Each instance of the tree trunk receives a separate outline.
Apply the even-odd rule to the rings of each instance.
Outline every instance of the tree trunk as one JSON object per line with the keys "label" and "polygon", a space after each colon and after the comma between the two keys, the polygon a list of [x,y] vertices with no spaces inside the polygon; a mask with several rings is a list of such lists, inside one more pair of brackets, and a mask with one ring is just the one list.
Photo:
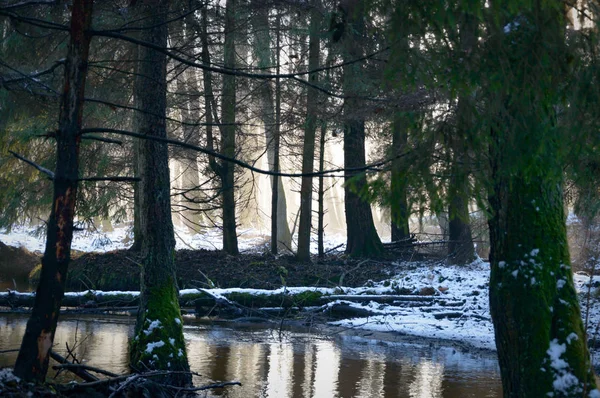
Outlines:
{"label": "tree trunk", "polygon": [[[264,125],[266,146],[269,171],[275,171],[276,163],[279,163],[279,134],[280,126],[276,116],[279,109],[274,105],[272,84],[270,80],[259,82],[259,106],[260,118]],[[272,206],[271,216],[272,220],[271,236],[275,238],[275,244],[271,243],[272,247],[276,252],[278,248],[287,249],[291,248],[292,240],[287,217],[287,203],[282,178],[278,176],[271,176],[271,182],[272,194],[276,192],[276,206]],[[262,70],[273,66],[273,51],[271,47],[271,39],[269,21],[269,8],[259,1],[256,5],[257,9],[252,19],[253,28],[256,41],[254,51],[258,61],[258,67]],[[279,69],[279,45],[276,45],[276,58],[275,63]],[[279,39],[281,33],[277,30],[277,38]]]}
{"label": "tree trunk", "polygon": [[[391,238],[392,242],[404,240],[410,238],[409,223],[410,212],[408,207],[407,198],[407,186],[406,179],[407,169],[404,159],[400,158],[394,158],[392,162],[391,179]],[[406,125],[403,125],[403,120],[398,114],[394,120],[392,128],[392,156],[399,156],[402,152],[406,151],[408,136],[408,129]]]}
{"label": "tree trunk", "polygon": [[[362,78],[361,63],[351,62],[362,57],[363,51],[361,47],[364,31],[364,0],[358,0],[355,2],[346,4],[347,8],[340,5],[346,25],[342,40],[344,61],[350,62],[343,67],[344,93],[347,97],[344,102],[344,165],[345,169],[364,167],[366,163],[365,150],[365,115],[357,98],[361,93],[360,87]],[[344,176],[345,183],[344,188],[345,210],[347,229],[347,240],[346,253],[355,256],[375,256],[383,252],[383,246],[374,225],[370,204],[360,198],[359,194],[366,185],[366,177],[364,173],[345,171]]]}
{"label": "tree trunk", "polygon": [[490,203],[493,217],[489,220],[491,249],[490,306],[505,397],[581,397],[600,396],[600,392],[591,393],[596,387],[570,264],[563,203],[562,180],[563,171],[562,126],[557,126],[555,106],[563,101],[564,75],[556,72],[563,69],[566,50],[563,10],[553,4],[534,2],[527,8],[515,10],[513,17],[526,15],[528,28],[515,30],[503,35],[503,25],[496,26],[489,43],[500,57],[490,61],[498,70],[489,73],[497,87],[487,101],[487,106],[498,115],[498,121],[491,131],[490,149],[491,177]]}
{"label": "tree trunk", "polygon": [[[448,229],[449,236],[448,253],[448,259],[451,264],[466,264],[473,261],[475,252],[470,225],[470,217],[468,205],[471,191],[469,181],[470,167],[467,148],[471,139],[470,135],[474,129],[474,118],[471,111],[476,105],[468,103],[473,94],[468,91],[459,95],[456,114],[456,130],[450,138],[451,160],[451,175],[448,189],[449,197],[448,216],[449,220]],[[470,68],[470,55],[474,50],[477,44],[478,30],[478,21],[474,16],[468,13],[464,13],[461,23],[460,38],[461,55],[466,55],[463,64],[464,69]]]}
{"label": "tree trunk", "polygon": [[[310,260],[310,241],[312,222],[312,204],[313,178],[310,176],[303,176],[301,181],[300,200],[301,198],[298,234],[298,243],[297,256],[298,260],[305,261]],[[317,121],[318,93],[316,89],[309,87],[306,94],[307,112],[305,123],[302,164],[302,173],[306,174],[314,172],[315,141]],[[316,3],[311,9],[310,15],[309,38],[309,59],[308,70],[316,70],[319,66],[320,41],[319,38],[320,15]],[[309,76],[309,82],[316,85],[318,77],[318,73],[311,73]]]}
{"label": "tree trunk", "polygon": [[[201,107],[199,85],[195,69],[181,64],[184,69],[178,76],[176,80],[177,93],[183,98],[179,99],[183,134],[182,141],[198,146],[200,145],[200,132],[196,124]],[[203,197],[197,191],[200,184],[198,161],[198,154],[194,151],[186,151],[180,162],[182,162],[181,189],[185,193],[176,197],[187,208],[181,211],[181,221],[190,231],[198,232],[203,218],[198,206]],[[192,37],[190,26],[183,23],[179,23],[177,35],[184,43]]]}
{"label": "tree trunk", "polygon": [[[234,164],[227,162],[222,162],[221,166],[222,196],[222,202],[223,210],[222,214],[223,230],[223,249],[226,253],[234,255],[239,254],[236,229],[236,209],[234,185]],[[235,157],[236,105],[236,80],[234,75],[223,75],[223,83],[221,113],[221,121],[223,125],[221,129],[221,153],[231,158]],[[236,67],[235,60],[236,52],[235,45],[236,19],[235,14],[236,0],[227,0],[225,14],[224,67],[232,70]]]}
{"label": "tree trunk", "polygon": [[[142,243],[142,265],[140,303],[134,336],[130,349],[130,366],[134,371],[159,370],[189,371],[176,283],[174,260],[175,243],[170,203],[170,181],[168,149],[166,144],[148,140],[140,142],[142,156],[140,160],[140,169],[145,178],[141,182],[140,206],[145,222],[141,225],[145,239]],[[139,121],[139,132],[146,135],[166,138],[166,71],[167,61],[165,55],[141,46],[139,52],[140,72],[146,83],[142,85],[139,97],[140,107],[144,112]],[[167,33],[168,2],[164,0],[146,0],[140,6],[150,28],[141,32],[142,40],[163,47],[167,46]],[[187,373],[172,373],[162,377],[160,381],[174,385],[186,385],[191,383],[191,375]]]}
{"label": "tree trunk", "polygon": [[[134,209],[133,213],[134,217],[133,230],[133,243],[129,250],[134,251],[140,251],[144,240],[142,225],[142,221],[143,213],[140,206],[141,202],[140,196],[141,194],[141,182],[137,181],[133,183],[134,195]],[[139,109],[141,105],[139,98],[143,90],[144,80],[140,75],[140,63],[136,61],[134,69],[135,73],[133,91],[134,107]],[[144,178],[140,166],[143,153],[141,153],[141,140],[137,138],[133,138],[133,167],[134,175],[142,179]],[[132,131],[138,132],[142,115],[140,112],[134,112],[132,119]],[[136,59],[140,59],[140,50],[137,46],[134,52]]]}
{"label": "tree trunk", "polygon": [[[323,258],[325,256],[324,243],[324,217],[325,213],[324,206],[324,176],[321,174],[318,181],[318,225],[317,229],[318,251],[319,258]],[[327,126],[326,122],[322,121],[321,126],[319,148],[319,172],[324,172],[325,149]]]}
{"label": "tree trunk", "polygon": [[[586,344],[586,336],[582,323],[577,296],[573,283],[566,234],[561,185],[550,180],[545,172],[541,172],[537,175],[526,178],[523,173],[510,177],[502,177],[495,173],[496,181],[490,201],[494,215],[489,222],[491,246],[490,308],[494,326],[505,397],[543,397],[552,391],[557,396],[582,397],[584,389],[591,391],[595,385]],[[553,382],[565,379],[568,387],[562,395],[554,388]],[[555,365],[559,361],[565,361],[564,368]],[[553,359],[552,355],[558,355],[561,359]]]}
{"label": "tree trunk", "polygon": [[65,68],[65,79],[59,118],[59,127],[56,133],[57,149],[57,161],[54,182],[53,204],[48,224],[45,252],[42,261],[41,279],[37,289],[35,301],[31,316],[28,322],[14,370],[15,375],[27,381],[43,382],[47,374],[50,350],[53,342],[70,259],[74,212],[76,202],[79,167],[78,159],[84,94],[87,66],[91,37],[90,32],[93,2],[89,0],[74,0],[72,8],[69,48]]}

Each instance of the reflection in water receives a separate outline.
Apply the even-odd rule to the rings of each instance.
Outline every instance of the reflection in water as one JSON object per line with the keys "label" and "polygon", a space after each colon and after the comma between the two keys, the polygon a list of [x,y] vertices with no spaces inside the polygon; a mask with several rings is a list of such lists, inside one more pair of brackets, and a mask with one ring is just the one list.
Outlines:
{"label": "reflection in water", "polygon": [[357,396],[362,398],[375,397],[383,397],[383,384],[386,365],[384,359],[381,354],[376,354],[372,357],[368,358],[362,371],[362,376],[359,382],[359,391]]}
{"label": "reflection in water", "polygon": [[283,397],[287,397],[291,396],[291,391],[293,376],[293,348],[291,344],[287,343],[271,343],[269,346],[269,353],[268,357],[269,369],[267,380],[266,397],[272,398]]}
{"label": "reflection in water", "polygon": [[414,380],[410,385],[409,390],[411,398],[421,398],[428,397],[435,398],[442,397],[442,384],[444,373],[444,365],[441,363],[435,363],[428,360],[422,360],[417,366],[417,372]]}
{"label": "reflection in water", "polygon": [[[383,342],[343,336],[326,340],[307,333],[284,331],[282,339],[270,330],[252,327],[234,328],[196,324],[184,327],[191,369],[201,375],[193,380],[198,385],[214,381],[241,381],[243,386],[212,392],[213,395],[242,398],[265,397],[271,398],[346,397],[435,398],[496,397],[501,395],[499,375],[495,358],[475,356],[457,352],[451,348],[401,344],[397,342]],[[55,340],[55,350],[66,354],[65,342],[75,347],[74,351],[79,359],[90,365],[121,373],[126,372],[128,339],[132,335],[135,319],[126,317],[62,316]],[[27,317],[18,315],[2,315],[0,319],[0,350],[19,348]],[[0,354],[0,367],[12,366],[16,358],[16,353]]]}
{"label": "reflection in water", "polygon": [[316,352],[315,366],[311,368],[315,370],[314,381],[314,387],[312,391],[305,391],[312,393],[303,395],[306,397],[330,397],[335,396],[338,388],[338,378],[340,366],[340,349],[331,341],[320,341],[315,344]]}

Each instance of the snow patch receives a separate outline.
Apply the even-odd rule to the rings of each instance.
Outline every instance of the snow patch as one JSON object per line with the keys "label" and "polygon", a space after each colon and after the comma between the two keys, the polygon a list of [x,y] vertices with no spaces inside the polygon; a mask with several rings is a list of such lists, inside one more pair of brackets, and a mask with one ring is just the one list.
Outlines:
{"label": "snow patch", "polygon": [[148,328],[149,329],[143,330],[143,333],[147,336],[151,334],[155,329],[159,329],[161,324],[160,320],[156,319],[158,320],[150,321],[149,319],[147,320],[150,324]]}
{"label": "snow patch", "polygon": [[164,346],[165,345],[164,341],[156,341],[158,342],[148,343],[147,347],[145,351],[147,354],[151,354],[154,349],[155,348],[159,348]]}
{"label": "snow patch", "polygon": [[5,369],[0,369],[0,384],[3,383],[16,382],[16,383],[20,382],[20,378],[14,375],[13,370],[14,369],[8,368],[3,368]]}

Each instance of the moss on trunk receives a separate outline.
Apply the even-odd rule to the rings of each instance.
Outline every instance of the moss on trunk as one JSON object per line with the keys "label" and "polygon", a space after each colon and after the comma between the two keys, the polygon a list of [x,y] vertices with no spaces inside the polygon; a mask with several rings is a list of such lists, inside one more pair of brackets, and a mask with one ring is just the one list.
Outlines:
{"label": "moss on trunk", "polygon": [[[185,343],[183,336],[183,325],[175,285],[172,280],[166,280],[163,286],[156,286],[146,290],[145,310],[139,312],[135,336],[131,342],[130,351],[130,365],[134,370],[139,371],[160,369],[185,372],[189,371]],[[190,375],[186,373],[175,373],[167,375],[161,381],[176,385],[186,385],[189,381]]]}
{"label": "moss on trunk", "polygon": [[587,350],[585,335],[571,272],[560,184],[545,184],[543,174],[527,180],[514,177],[498,185],[492,203],[496,214],[490,222],[492,245],[491,260],[492,266],[490,286],[490,307],[495,328],[496,342],[506,397],[580,397],[596,387]]}

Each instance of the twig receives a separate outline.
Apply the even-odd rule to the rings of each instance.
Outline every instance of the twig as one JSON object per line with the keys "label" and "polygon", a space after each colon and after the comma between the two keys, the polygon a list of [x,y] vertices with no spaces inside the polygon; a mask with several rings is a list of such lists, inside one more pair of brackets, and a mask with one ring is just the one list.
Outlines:
{"label": "twig", "polygon": [[122,182],[137,182],[141,181],[141,178],[137,177],[126,177],[116,176],[113,176],[109,177],[87,177],[79,178],[78,181],[101,181]]}
{"label": "twig", "polygon": [[53,180],[55,178],[55,174],[51,171],[26,158],[10,150],[9,149],[9,153],[10,153],[18,159],[23,161],[37,169],[39,171],[49,176],[49,178]]}
{"label": "twig", "polygon": [[341,244],[336,246],[325,251],[325,254],[327,254],[343,246],[345,244],[343,243]]}
{"label": "twig", "polygon": [[82,364],[68,363],[64,363],[66,364],[55,365],[54,364],[53,369],[63,369],[70,370],[78,368],[85,370],[87,370],[106,375],[110,377],[118,377],[120,376],[116,374],[109,371],[94,367]]}
{"label": "twig", "polygon": [[[93,382],[98,381],[98,377],[94,376],[83,369],[78,367],[75,367],[68,370],[75,374],[87,382]],[[54,351],[50,351],[50,357],[61,364],[70,364],[66,359]]]}

